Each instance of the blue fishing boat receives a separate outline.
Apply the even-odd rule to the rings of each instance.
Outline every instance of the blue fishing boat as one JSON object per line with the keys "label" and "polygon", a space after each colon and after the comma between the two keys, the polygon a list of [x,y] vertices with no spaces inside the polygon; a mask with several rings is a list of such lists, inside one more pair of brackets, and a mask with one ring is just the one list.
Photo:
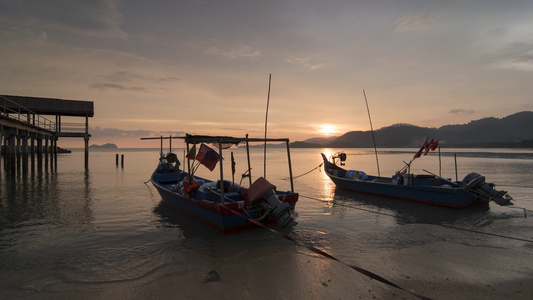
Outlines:
{"label": "blue fishing boat", "polygon": [[[418,202],[454,208],[459,208],[487,204],[492,200],[500,205],[508,205],[512,199],[505,191],[498,191],[494,189],[494,184],[485,182],[485,177],[475,173],[470,173],[461,181],[453,181],[431,173],[419,175],[410,174],[410,162],[393,176],[387,177],[367,175],[365,172],[356,170],[347,170],[341,167],[346,159],[346,153],[340,152],[328,157],[322,152],[325,172],[336,186],[350,191]],[[413,159],[420,157],[422,150],[429,151],[432,147],[425,144]]]}
{"label": "blue fishing boat", "polygon": [[[163,202],[172,208],[187,214],[224,233],[229,233],[256,226],[249,220],[253,220],[265,223],[272,223],[276,222],[283,228],[293,226],[297,224],[292,215],[299,195],[294,192],[288,139],[275,139],[239,138],[220,136],[187,135],[183,137],[167,137],[143,138],[143,140],[152,139],[161,139],[161,154],[157,167],[153,173],[150,180],[161,196]],[[263,177],[260,177],[252,183],[249,149],[249,142],[285,142],[287,146],[288,165],[291,191],[280,191]],[[248,178],[249,187],[245,187],[238,183],[225,179],[222,162],[224,149],[241,144],[245,143],[248,160],[248,168],[242,178]],[[172,139],[183,139],[187,146],[187,170],[183,170],[176,154],[172,153],[171,147],[169,153],[163,154],[163,142],[167,138],[171,143]],[[212,171],[216,168],[218,162],[220,174],[218,179],[211,180],[195,175],[195,171],[202,165]],[[235,160],[231,152],[232,178],[235,172]],[[208,146],[208,144],[214,145],[218,152]],[[199,144],[199,151],[195,150]]]}

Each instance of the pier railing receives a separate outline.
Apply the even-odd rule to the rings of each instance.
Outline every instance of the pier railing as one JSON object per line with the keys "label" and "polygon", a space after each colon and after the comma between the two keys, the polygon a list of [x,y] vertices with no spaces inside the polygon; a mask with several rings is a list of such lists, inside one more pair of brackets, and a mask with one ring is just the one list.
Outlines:
{"label": "pier railing", "polygon": [[44,129],[50,131],[56,131],[56,126],[54,122],[44,117],[39,115],[17,103],[5,97],[0,95],[0,111],[2,115],[8,118]]}
{"label": "pier railing", "polygon": [[86,125],[87,124],[79,122],[81,123],[68,122],[68,123],[61,122],[59,132],[64,132],[81,133],[85,133],[87,130]]}

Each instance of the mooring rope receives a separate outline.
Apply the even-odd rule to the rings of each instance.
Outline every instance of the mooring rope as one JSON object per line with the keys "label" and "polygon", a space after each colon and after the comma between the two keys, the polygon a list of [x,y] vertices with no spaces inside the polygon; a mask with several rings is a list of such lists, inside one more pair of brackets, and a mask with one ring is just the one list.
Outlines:
{"label": "mooring rope", "polygon": [[235,214],[248,220],[254,224],[258,226],[266,229],[286,239],[294,242],[320,255],[338,262],[353,269],[354,270],[370,278],[381,282],[388,285],[407,292],[420,299],[425,300],[431,300],[431,298],[418,294],[412,290],[407,290],[392,282],[372,272],[357,266],[346,263],[340,260],[328,253],[315,247],[308,245],[293,238],[279,231],[273,229],[259,222],[249,218],[239,212],[229,208],[225,206],[220,206]]}
{"label": "mooring rope", "polygon": [[[492,236],[520,241],[531,243],[533,243],[533,240],[514,237],[491,233],[476,230],[465,228],[449,225],[435,223],[427,222],[416,222],[422,224],[432,225],[444,227],[446,228],[460,230],[480,234]],[[361,208],[359,207],[355,207],[351,205],[345,205],[340,203],[336,203],[336,205],[373,213],[386,216],[395,217],[395,215],[393,214],[386,213],[374,211],[370,209]],[[330,202],[328,201],[302,195],[298,196],[306,198],[313,200],[321,202]]]}
{"label": "mooring rope", "polygon": [[[320,164],[316,167],[312,169],[309,171],[297,176],[293,177],[293,179],[296,179],[303,176],[308,174],[315,170],[320,168],[323,164],[322,162],[321,164]],[[287,176],[286,178],[282,178],[282,180],[287,180],[289,179]]]}

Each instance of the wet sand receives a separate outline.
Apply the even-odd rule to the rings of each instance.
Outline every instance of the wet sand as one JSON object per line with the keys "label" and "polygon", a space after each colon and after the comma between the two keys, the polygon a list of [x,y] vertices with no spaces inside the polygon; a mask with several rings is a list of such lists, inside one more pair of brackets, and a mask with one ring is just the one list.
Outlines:
{"label": "wet sand", "polygon": [[[369,278],[338,262],[317,255],[308,250],[295,246],[294,250],[299,254],[288,257],[280,253],[273,253],[256,259],[232,260],[224,262],[207,262],[183,274],[178,274],[157,278],[92,286],[93,292],[81,291],[47,291],[37,294],[40,299],[64,299],[68,298],[85,299],[418,299],[412,294]],[[373,272],[397,284],[406,290],[412,290],[419,294],[432,299],[533,299],[533,271],[531,267],[531,254],[533,247],[526,243],[513,249],[478,247],[472,244],[472,251],[450,247],[443,242],[432,246],[411,247],[391,253],[378,253],[375,260],[371,259],[363,262],[348,262]],[[492,259],[492,264],[485,265],[484,258]],[[517,277],[517,271],[524,276]]]}

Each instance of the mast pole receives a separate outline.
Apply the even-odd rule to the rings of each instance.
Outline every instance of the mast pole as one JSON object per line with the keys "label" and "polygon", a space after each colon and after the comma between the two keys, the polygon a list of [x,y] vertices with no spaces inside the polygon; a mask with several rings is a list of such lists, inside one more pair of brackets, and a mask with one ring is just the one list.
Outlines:
{"label": "mast pole", "polygon": [[222,145],[222,141],[223,140],[219,139],[219,158],[220,176],[220,187],[221,199],[221,203],[224,204],[224,183],[223,168]]}
{"label": "mast pole", "polygon": [[265,133],[264,152],[264,178],[266,179],[266,160],[267,142],[266,140],[267,136],[267,124],[268,118],[269,100],[270,96],[271,80],[271,74],[269,74],[269,83],[267,101],[266,111],[265,124]]}
{"label": "mast pole", "polygon": [[251,187],[252,183],[251,167],[250,156],[249,147],[248,134],[246,134],[246,148],[247,156],[248,170],[249,184]]}
{"label": "mast pole", "polygon": [[286,140],[287,154],[288,158],[289,174],[291,188],[291,192],[294,193],[294,189],[293,178],[291,162],[290,151],[290,143],[288,139]]}
{"label": "mast pole", "polygon": [[375,151],[376,161],[377,165],[378,177],[380,177],[380,173],[378,155],[377,150],[374,133],[371,118],[369,108],[365,91],[363,88],[363,92],[367,109],[369,119],[371,130],[374,147]]}
{"label": "mast pole", "polygon": [[[190,159],[187,159],[187,168],[188,174],[187,178],[192,177],[191,172],[191,166]],[[189,142],[186,142],[187,155],[189,153],[190,149]]]}

